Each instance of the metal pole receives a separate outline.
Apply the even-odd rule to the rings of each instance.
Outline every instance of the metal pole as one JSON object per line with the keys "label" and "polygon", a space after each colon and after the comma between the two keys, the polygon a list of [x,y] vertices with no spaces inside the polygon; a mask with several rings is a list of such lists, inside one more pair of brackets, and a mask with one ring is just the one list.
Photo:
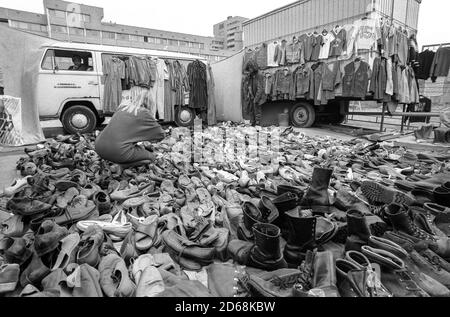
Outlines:
{"label": "metal pole", "polygon": [[383,103],[382,117],[381,119],[380,132],[382,133],[384,132],[384,128],[385,114],[387,106],[387,104],[388,103],[384,102]]}
{"label": "metal pole", "polygon": [[[404,131],[404,117],[401,117],[401,133],[405,132]],[[405,112],[406,108],[405,110],[406,105],[404,103],[403,105],[403,113],[405,113]]]}

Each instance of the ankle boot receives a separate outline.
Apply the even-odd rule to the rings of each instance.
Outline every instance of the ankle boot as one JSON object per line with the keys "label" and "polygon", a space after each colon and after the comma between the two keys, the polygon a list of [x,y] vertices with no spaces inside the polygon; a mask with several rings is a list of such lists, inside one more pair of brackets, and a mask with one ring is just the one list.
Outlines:
{"label": "ankle boot", "polygon": [[421,240],[429,242],[429,248],[440,256],[447,260],[450,259],[450,239],[437,237],[429,234],[423,230],[419,229],[414,223],[411,217],[410,210],[398,205],[391,205],[387,208],[386,212],[391,221],[393,225],[395,230],[402,234],[406,235],[406,237],[410,237],[416,241]]}
{"label": "ankle boot", "polygon": [[301,205],[308,208],[316,209],[320,212],[327,208],[319,208],[330,206],[330,201],[328,193],[328,190],[333,170],[329,169],[315,168],[313,174],[311,183],[309,188],[302,200]]}
{"label": "ankle boot", "polygon": [[243,221],[239,223],[238,232],[238,238],[244,241],[253,242],[254,237],[252,229],[254,224],[261,223],[263,217],[261,212],[257,206],[250,202],[245,202],[242,207],[243,211]]}
{"label": "ankle boot", "polygon": [[272,223],[279,227],[282,231],[283,236],[286,240],[287,236],[287,232],[288,228],[287,221],[285,215],[286,212],[296,209],[298,204],[298,196],[290,192],[280,195],[272,201],[278,210],[279,214],[278,218]]}
{"label": "ankle boot", "polygon": [[346,243],[345,242],[346,247],[346,251],[356,251],[360,252],[362,247],[367,244],[368,240],[371,235],[370,229],[368,225],[367,220],[364,214],[363,214],[357,210],[350,210],[347,214],[348,237]]}
{"label": "ankle boot", "polygon": [[410,208],[396,204],[391,204],[386,208],[385,212],[393,226],[395,230],[403,233],[414,238],[430,241],[434,241],[436,240],[433,236],[418,228],[414,223],[410,215]]}
{"label": "ankle boot", "polygon": [[259,205],[259,208],[266,223],[273,223],[279,216],[279,212],[277,208],[270,198],[266,195],[262,195],[261,198]]}
{"label": "ankle boot", "polygon": [[257,268],[263,269],[268,271],[272,271],[288,267],[281,251],[281,232],[279,228],[273,225],[260,223],[254,225],[253,230],[255,238],[255,247],[251,250],[248,265]]}
{"label": "ankle boot", "polygon": [[362,240],[364,241],[368,241],[369,237],[371,236],[371,232],[367,222],[366,217],[362,213],[357,210],[350,210],[347,214],[348,233],[350,237],[351,236],[354,235],[358,237]]}
{"label": "ankle boot", "polygon": [[317,219],[314,217],[303,218],[299,216],[299,211],[286,212],[286,220],[287,218],[289,237],[284,252],[284,256],[290,267],[295,268],[297,267],[305,260],[306,252],[316,247],[315,230],[316,232],[316,223]]}
{"label": "ankle boot", "polygon": [[321,289],[325,293],[325,297],[340,297],[336,284],[337,284],[337,281],[335,264],[332,252],[328,251],[324,252],[318,252],[315,257],[314,264],[314,270],[313,287],[316,289]]}

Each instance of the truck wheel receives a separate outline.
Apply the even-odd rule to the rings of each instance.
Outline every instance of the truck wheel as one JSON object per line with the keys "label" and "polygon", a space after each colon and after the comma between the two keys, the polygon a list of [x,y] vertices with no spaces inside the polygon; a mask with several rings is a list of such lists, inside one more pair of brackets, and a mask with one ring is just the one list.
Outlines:
{"label": "truck wheel", "polygon": [[291,114],[291,120],[293,125],[298,128],[307,128],[311,127],[314,123],[316,118],[316,114],[314,109],[312,105],[306,103],[302,103],[294,107]]}
{"label": "truck wheel", "polygon": [[63,127],[65,131],[71,134],[78,134],[76,133],[85,134],[94,132],[97,126],[97,116],[92,110],[85,106],[80,105],[76,105],[68,108],[62,115],[61,120]]}
{"label": "truck wheel", "polygon": [[178,109],[176,112],[175,123],[176,123],[178,127],[189,127],[194,125],[194,121],[196,116],[194,110],[188,107],[178,107]]}

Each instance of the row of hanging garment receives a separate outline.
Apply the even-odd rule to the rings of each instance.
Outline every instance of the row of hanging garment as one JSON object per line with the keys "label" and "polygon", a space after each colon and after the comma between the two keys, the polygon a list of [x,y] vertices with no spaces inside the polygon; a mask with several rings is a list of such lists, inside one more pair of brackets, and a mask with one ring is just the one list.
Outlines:
{"label": "row of hanging garment", "polygon": [[[372,63],[367,62],[368,59],[360,57],[347,61],[315,62],[308,62],[304,64],[267,69],[260,72],[264,79],[264,93],[270,101],[306,99],[314,101],[314,105],[324,105],[338,97],[356,99],[369,99],[381,102],[392,102],[409,104],[419,102],[418,88],[414,72],[411,66],[400,65],[393,57],[385,58],[381,56],[374,58]],[[249,75],[244,75],[244,79]]]}
{"label": "row of hanging garment", "polygon": [[450,47],[446,47],[440,46],[436,52],[429,49],[427,49],[419,54],[418,53],[418,57],[419,65],[416,71],[417,78],[420,79],[427,80],[431,77],[432,82],[436,82],[438,77],[448,77],[450,69]]}
{"label": "row of hanging garment", "polygon": [[401,65],[408,65],[412,59],[417,59],[417,42],[413,33],[409,34],[408,30],[394,24],[389,21],[381,19],[363,18],[350,25],[341,26],[337,25],[330,31],[324,29],[321,33],[315,32],[293,37],[289,42],[285,39],[264,44],[254,49],[247,49],[244,53],[244,67],[251,60],[255,61],[260,69],[313,62],[332,60],[348,60],[362,51],[368,51],[380,54],[386,58],[392,57],[397,59]]}
{"label": "row of hanging garment", "polygon": [[117,56],[104,54],[102,57],[103,63],[104,101],[103,101],[105,113],[114,113],[122,105],[133,103],[145,104],[150,110],[155,117],[167,122],[174,121],[175,116],[174,105],[185,105],[189,103],[189,96],[190,86],[185,66],[182,62],[141,56]]}

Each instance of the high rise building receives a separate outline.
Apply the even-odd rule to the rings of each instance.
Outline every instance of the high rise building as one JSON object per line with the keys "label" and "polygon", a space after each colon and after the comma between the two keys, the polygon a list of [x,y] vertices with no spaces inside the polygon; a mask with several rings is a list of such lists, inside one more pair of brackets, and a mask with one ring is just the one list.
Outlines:
{"label": "high rise building", "polygon": [[243,23],[249,19],[243,17],[235,16],[229,16],[226,20],[214,25],[214,37],[215,39],[213,45],[215,49],[221,49],[225,50],[238,51],[243,48]]}

